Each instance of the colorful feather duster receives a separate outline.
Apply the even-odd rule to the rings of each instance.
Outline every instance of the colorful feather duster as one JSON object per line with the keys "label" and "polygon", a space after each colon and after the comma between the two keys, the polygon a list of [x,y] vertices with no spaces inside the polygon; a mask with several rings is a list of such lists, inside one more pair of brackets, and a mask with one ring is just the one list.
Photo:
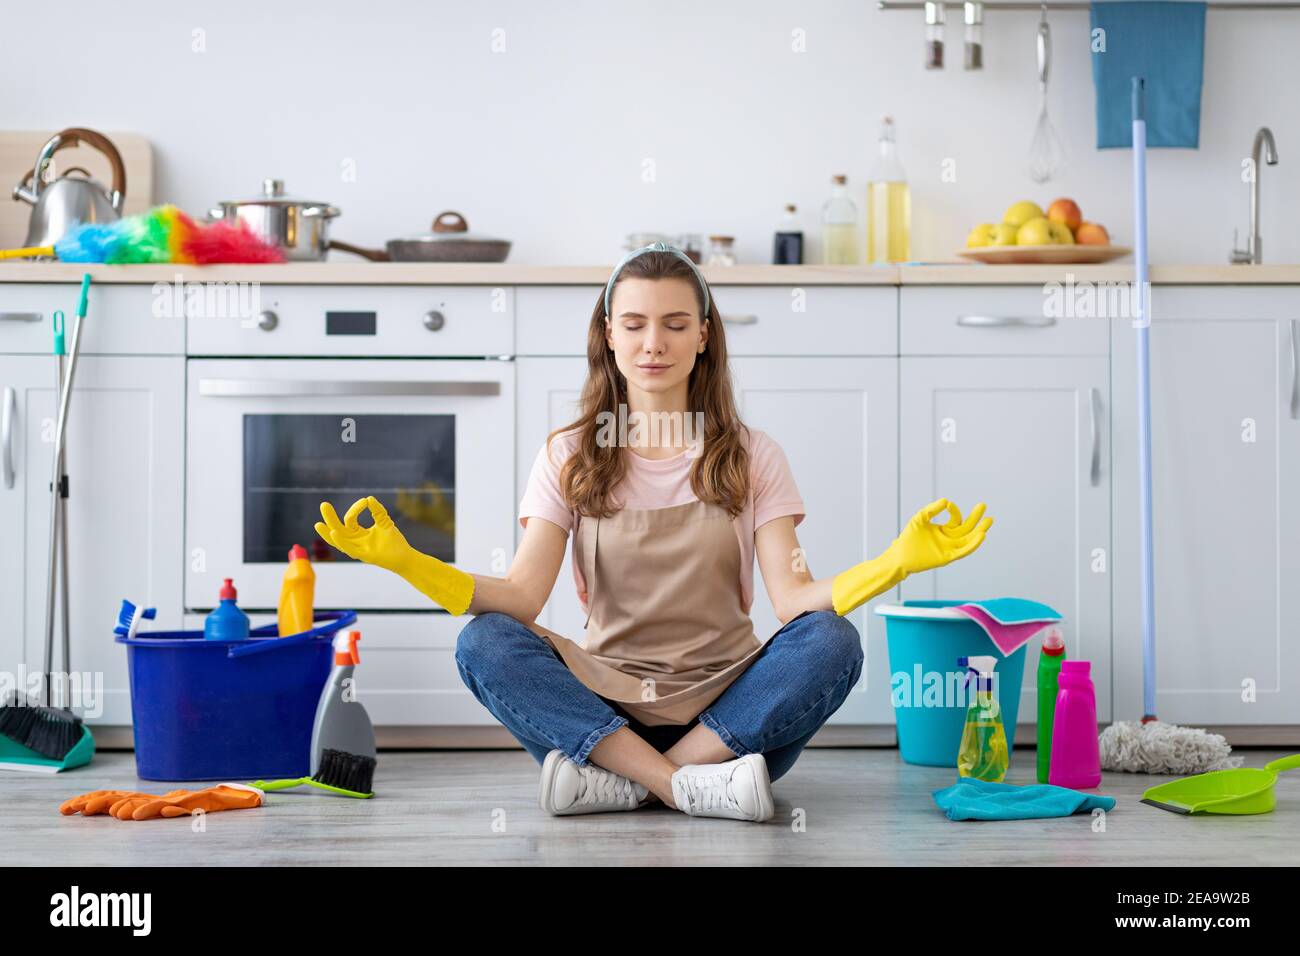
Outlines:
{"label": "colorful feather duster", "polygon": [[139,215],[124,218],[112,223],[77,224],[52,246],[0,251],[0,259],[53,256],[65,262],[121,264],[163,263],[178,264],[214,264],[281,263],[285,261],[282,250],[255,234],[242,222],[219,221],[209,224],[200,224],[173,205],[163,205]]}

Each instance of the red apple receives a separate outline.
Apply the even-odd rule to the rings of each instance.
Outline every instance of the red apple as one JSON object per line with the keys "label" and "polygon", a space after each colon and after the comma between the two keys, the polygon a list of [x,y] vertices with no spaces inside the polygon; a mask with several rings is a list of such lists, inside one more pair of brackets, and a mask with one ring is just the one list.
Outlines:
{"label": "red apple", "polygon": [[1086,245],[1110,245],[1110,240],[1107,232],[1104,227],[1097,223],[1084,222],[1079,227],[1075,235],[1076,243]]}
{"label": "red apple", "polygon": [[1077,231],[1083,221],[1081,211],[1077,204],[1073,200],[1066,198],[1061,198],[1052,202],[1047,211],[1047,218],[1051,221],[1060,223],[1066,226],[1073,232]]}

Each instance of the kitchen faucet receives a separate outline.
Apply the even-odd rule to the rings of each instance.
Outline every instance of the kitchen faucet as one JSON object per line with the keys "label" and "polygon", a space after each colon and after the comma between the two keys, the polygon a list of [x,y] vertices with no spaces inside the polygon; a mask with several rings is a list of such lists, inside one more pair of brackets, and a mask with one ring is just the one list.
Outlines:
{"label": "kitchen faucet", "polygon": [[1235,264],[1258,264],[1262,263],[1261,239],[1259,223],[1259,191],[1261,146],[1267,146],[1266,162],[1270,165],[1277,165],[1278,159],[1274,138],[1269,128],[1261,127],[1256,133],[1252,148],[1252,174],[1250,198],[1250,233],[1245,250],[1236,249],[1236,234],[1234,229],[1233,251],[1229,260]]}

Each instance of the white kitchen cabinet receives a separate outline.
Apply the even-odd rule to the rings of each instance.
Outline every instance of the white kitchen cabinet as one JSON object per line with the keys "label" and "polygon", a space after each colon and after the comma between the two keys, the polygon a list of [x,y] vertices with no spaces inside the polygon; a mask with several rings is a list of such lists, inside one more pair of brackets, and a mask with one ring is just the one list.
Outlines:
{"label": "white kitchen cabinet", "polygon": [[[826,578],[883,552],[897,534],[898,474],[897,405],[898,367],[896,358],[774,358],[742,357],[731,360],[740,414],[745,423],[770,435],[784,451],[808,513],[795,530],[813,578]],[[874,604],[895,601],[896,595],[889,591],[848,615],[863,637],[865,660],[862,677],[829,723],[893,725],[883,619],[869,611]],[[754,571],[754,600],[751,613],[759,639],[766,641],[782,627],[768,598],[756,557]]]}
{"label": "white kitchen cabinet", "polygon": [[[1295,591],[1300,578],[1300,398],[1300,300],[1294,288],[1215,289],[1176,287],[1155,289],[1150,332],[1153,514],[1157,713],[1165,721],[1197,725],[1297,724],[1300,720],[1300,604]],[[1127,319],[1111,323],[1116,403],[1115,440],[1115,601],[1116,719],[1142,716],[1142,651],[1137,441],[1136,332]]]}
{"label": "white kitchen cabinet", "polygon": [[[131,723],[125,649],[114,642],[113,630],[123,598],[158,609],[157,627],[176,627],[181,619],[183,446],[184,360],[182,356],[83,356],[78,361],[67,429],[68,519],[72,670],[102,677],[103,713],[89,715],[89,723],[127,724]],[[0,586],[11,623],[0,640],[2,665],[43,670],[54,423],[57,417],[53,358],[42,356],[0,356],[0,389],[13,396],[13,486],[0,482],[0,507],[8,534],[0,545]],[[56,667],[61,669],[60,630],[56,628]]]}
{"label": "white kitchen cabinet", "polygon": [[[184,297],[179,287],[168,281],[154,284],[91,284],[86,315],[79,355],[179,355],[185,353]],[[50,355],[53,342],[51,320],[53,312],[60,309],[65,315],[65,331],[69,350],[80,293],[80,280],[74,283],[0,283],[0,354]]]}
{"label": "white kitchen cabinet", "polygon": [[[28,577],[44,582],[47,568],[28,565],[25,547],[28,535],[48,534],[48,507],[29,513],[29,483],[37,482],[36,495],[45,490],[51,468],[42,451],[52,446],[28,442],[29,422],[34,414],[32,398],[47,390],[52,401],[54,373],[53,358],[0,355],[0,529],[0,608],[4,609],[5,626],[0,629],[0,674],[9,675],[19,689],[30,690],[23,675],[28,637],[43,635],[44,604],[28,607],[26,600]],[[43,666],[39,656],[27,663],[34,670]]]}
{"label": "white kitchen cabinet", "polygon": [[[905,357],[900,358],[900,527],[928,502],[946,496],[967,511],[982,500],[995,521],[980,549],[967,558],[905,580],[900,588],[905,599],[980,599],[1007,596],[1025,597],[1050,605],[1061,613],[1069,658],[1091,660],[1099,720],[1111,719],[1110,451],[1109,364],[1105,357]],[[1027,655],[1019,722],[1035,722],[1038,642],[1031,642]]]}

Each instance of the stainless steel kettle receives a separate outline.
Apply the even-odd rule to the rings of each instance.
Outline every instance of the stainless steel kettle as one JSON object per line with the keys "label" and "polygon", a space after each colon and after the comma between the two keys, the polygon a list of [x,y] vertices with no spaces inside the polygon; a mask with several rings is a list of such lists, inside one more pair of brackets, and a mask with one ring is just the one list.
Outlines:
{"label": "stainless steel kettle", "polygon": [[[126,192],[125,166],[118,150],[104,134],[86,128],[68,128],[54,135],[44,144],[33,169],[12,191],[13,198],[33,206],[25,246],[53,246],[75,223],[103,223],[119,220]],[[86,170],[76,167],[67,170],[52,181],[45,182],[45,176],[55,152],[82,143],[98,150],[108,159],[112,173],[112,184],[108,189],[90,177]]]}

